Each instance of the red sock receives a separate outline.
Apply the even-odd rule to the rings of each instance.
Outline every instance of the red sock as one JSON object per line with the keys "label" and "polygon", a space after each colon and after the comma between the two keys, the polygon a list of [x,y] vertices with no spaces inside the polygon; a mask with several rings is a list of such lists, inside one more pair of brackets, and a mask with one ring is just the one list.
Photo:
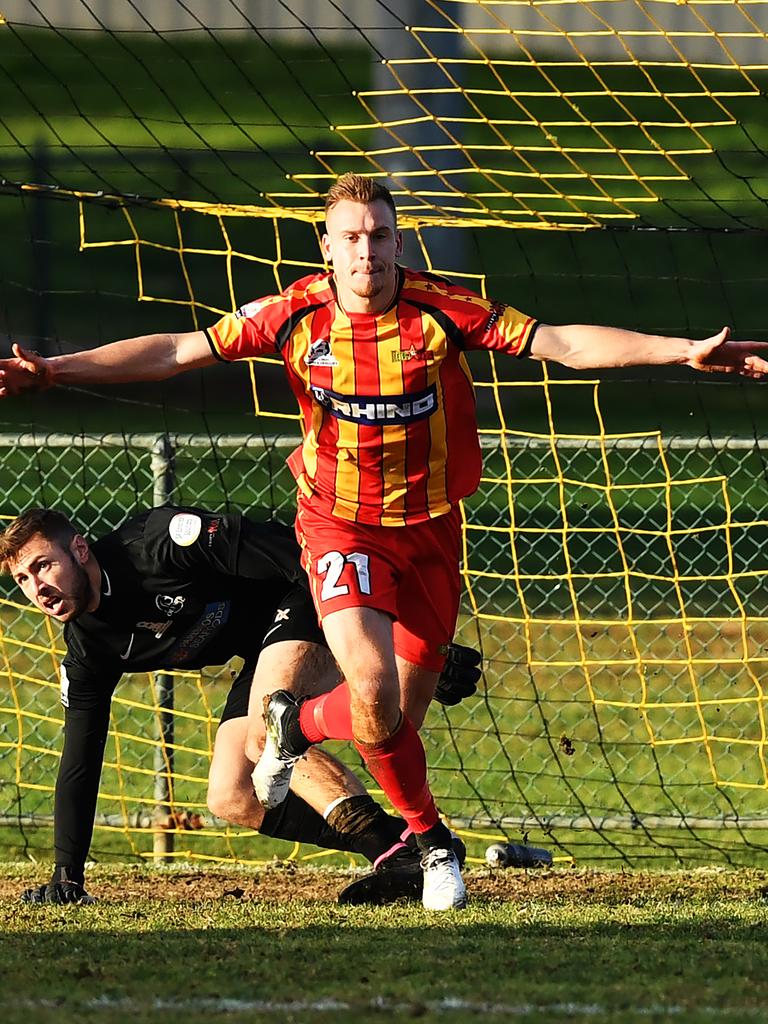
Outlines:
{"label": "red sock", "polygon": [[416,730],[408,719],[403,716],[400,726],[394,734],[380,744],[362,744],[355,742],[355,746],[363,758],[367,767],[394,807],[415,833],[423,833],[432,828],[440,819],[427,783],[427,769],[424,748]]}
{"label": "red sock", "polygon": [[326,739],[353,740],[349,691],[346,683],[342,683],[333,690],[316,698],[309,699],[301,704],[299,714],[299,724],[306,739],[313,743],[319,743]]}

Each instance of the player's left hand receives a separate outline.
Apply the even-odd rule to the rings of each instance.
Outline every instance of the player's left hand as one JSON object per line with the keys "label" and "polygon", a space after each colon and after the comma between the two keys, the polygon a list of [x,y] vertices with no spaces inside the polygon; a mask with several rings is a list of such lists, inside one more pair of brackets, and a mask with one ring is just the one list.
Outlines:
{"label": "player's left hand", "polygon": [[756,349],[768,350],[768,342],[736,342],[730,340],[730,328],[724,327],[717,335],[699,342],[693,343],[691,354],[686,364],[700,372],[716,372],[732,374],[736,373],[751,378],[760,379],[768,374],[768,361],[755,353]]}
{"label": "player's left hand", "polygon": [[62,905],[67,904],[78,904],[83,905],[95,903],[95,898],[88,893],[82,884],[69,881],[52,881],[40,886],[24,890],[21,895],[21,901],[25,903]]}
{"label": "player's left hand", "polygon": [[477,684],[481,676],[481,667],[482,655],[478,650],[455,643],[450,643],[446,661],[433,698],[445,706],[454,706],[477,691]]}

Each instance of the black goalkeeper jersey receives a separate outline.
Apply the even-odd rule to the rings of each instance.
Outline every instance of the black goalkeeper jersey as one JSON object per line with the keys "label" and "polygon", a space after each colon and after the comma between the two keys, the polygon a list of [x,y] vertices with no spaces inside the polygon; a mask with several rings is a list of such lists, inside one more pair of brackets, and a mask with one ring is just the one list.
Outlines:
{"label": "black goalkeeper jersey", "polygon": [[283,594],[305,577],[299,563],[299,548],[292,529],[276,522],[256,523],[236,513],[216,514],[196,509],[163,507],[136,516],[91,546],[102,572],[100,604],[94,613],[86,613],[64,626],[67,654],[63,662],[62,695],[64,706],[85,708],[113,690],[122,673],[174,668],[183,669],[222,664],[237,654],[246,657],[254,648],[254,639],[263,635]]}
{"label": "black goalkeeper jersey", "polygon": [[56,863],[82,869],[90,844],[113,692],[123,673],[220,665],[237,655],[253,664],[284,596],[306,588],[306,603],[312,608],[307,581],[299,562],[299,548],[291,528],[275,522],[258,523],[237,513],[219,514],[193,508],[161,507],[136,516],[91,546],[101,569],[101,598],[97,609],[66,624],[63,631],[67,650],[61,673],[62,699],[65,709],[65,742],[56,786],[54,836]]}

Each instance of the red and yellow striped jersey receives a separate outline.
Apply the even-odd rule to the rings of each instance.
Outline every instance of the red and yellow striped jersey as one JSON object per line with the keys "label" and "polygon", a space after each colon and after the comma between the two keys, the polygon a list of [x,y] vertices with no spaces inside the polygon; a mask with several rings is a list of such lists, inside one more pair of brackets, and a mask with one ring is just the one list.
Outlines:
{"label": "red and yellow striped jersey", "polygon": [[338,303],[331,273],[307,276],[280,293],[249,304],[224,317],[207,332],[215,355],[227,361],[280,352],[304,420],[305,440],[288,460],[300,487],[323,510],[343,519],[381,525],[406,525],[442,515],[477,487],[481,469],[473,386],[464,353],[467,349],[493,349],[517,356],[525,353],[537,322],[513,309],[429,274],[398,268],[399,284],[392,306],[380,314],[347,314]]}

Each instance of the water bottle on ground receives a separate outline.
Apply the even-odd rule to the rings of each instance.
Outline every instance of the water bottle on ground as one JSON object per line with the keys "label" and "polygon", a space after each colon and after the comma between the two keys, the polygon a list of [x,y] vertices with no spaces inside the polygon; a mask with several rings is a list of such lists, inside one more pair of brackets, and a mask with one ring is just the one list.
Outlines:
{"label": "water bottle on ground", "polygon": [[531,868],[550,867],[554,861],[552,855],[548,850],[531,846],[511,843],[495,843],[487,848],[485,856],[486,861],[489,866],[499,868],[515,867],[522,868]]}

